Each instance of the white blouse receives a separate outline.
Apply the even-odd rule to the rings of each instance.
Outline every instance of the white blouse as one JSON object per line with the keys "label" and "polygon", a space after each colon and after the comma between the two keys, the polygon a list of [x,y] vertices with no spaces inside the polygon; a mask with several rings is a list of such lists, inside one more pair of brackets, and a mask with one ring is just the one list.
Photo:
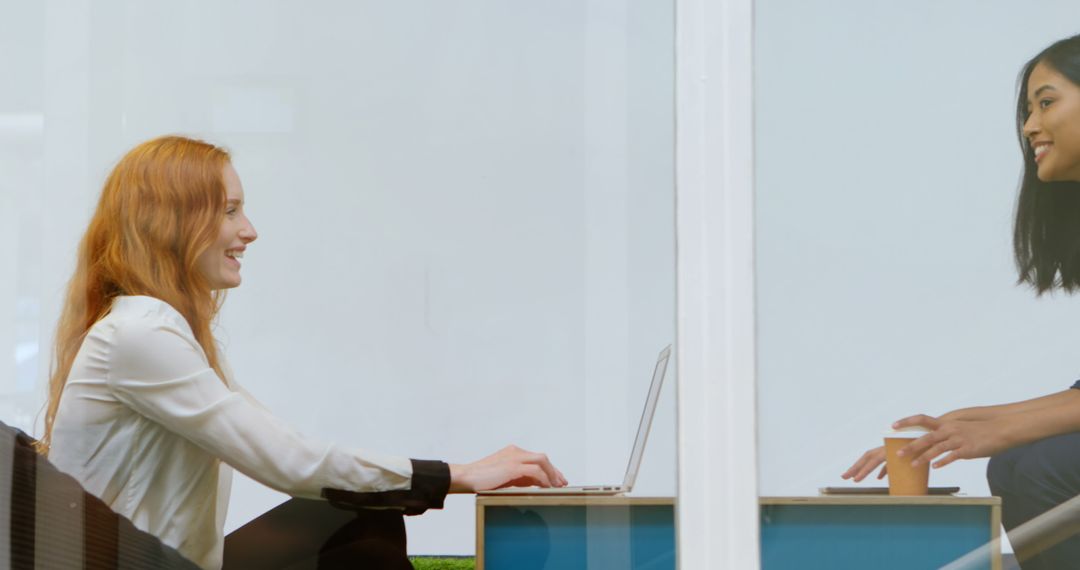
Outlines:
{"label": "white blouse", "polygon": [[297,497],[318,498],[324,488],[363,492],[409,490],[413,469],[410,459],[379,455],[308,439],[272,415],[230,378],[227,386],[213,370],[185,319],[167,303],[152,297],[129,296],[115,299],[111,312],[90,329],[73,363],[55,420],[49,459],[115,510],[204,568],[221,568],[224,539],[223,530],[231,483],[231,467],[272,488]]}

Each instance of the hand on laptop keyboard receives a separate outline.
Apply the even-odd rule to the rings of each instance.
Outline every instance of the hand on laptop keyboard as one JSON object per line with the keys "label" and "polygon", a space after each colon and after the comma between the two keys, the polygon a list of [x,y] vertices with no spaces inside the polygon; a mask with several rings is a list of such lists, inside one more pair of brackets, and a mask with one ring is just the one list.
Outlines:
{"label": "hand on laptop keyboard", "polygon": [[451,477],[450,493],[468,493],[514,486],[563,487],[568,483],[562,473],[554,467],[545,454],[533,452],[511,445],[491,455],[473,463],[450,465]]}

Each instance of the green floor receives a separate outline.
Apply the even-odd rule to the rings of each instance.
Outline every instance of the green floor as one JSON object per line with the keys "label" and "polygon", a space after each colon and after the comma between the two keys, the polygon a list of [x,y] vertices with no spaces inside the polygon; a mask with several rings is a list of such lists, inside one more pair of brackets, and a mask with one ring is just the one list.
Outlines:
{"label": "green floor", "polygon": [[473,570],[475,567],[475,559],[472,557],[453,557],[449,558],[429,557],[412,557],[411,560],[416,570]]}

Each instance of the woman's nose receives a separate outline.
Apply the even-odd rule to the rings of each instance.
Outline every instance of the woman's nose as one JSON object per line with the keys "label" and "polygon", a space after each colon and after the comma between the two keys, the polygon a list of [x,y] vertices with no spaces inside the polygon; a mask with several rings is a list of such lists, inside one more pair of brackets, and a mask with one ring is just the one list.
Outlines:
{"label": "woman's nose", "polygon": [[252,224],[249,221],[241,230],[239,236],[244,243],[249,243],[255,241],[258,236],[257,232]]}
{"label": "woman's nose", "polygon": [[1038,122],[1034,114],[1031,114],[1024,123],[1022,131],[1024,136],[1030,141],[1040,130]]}

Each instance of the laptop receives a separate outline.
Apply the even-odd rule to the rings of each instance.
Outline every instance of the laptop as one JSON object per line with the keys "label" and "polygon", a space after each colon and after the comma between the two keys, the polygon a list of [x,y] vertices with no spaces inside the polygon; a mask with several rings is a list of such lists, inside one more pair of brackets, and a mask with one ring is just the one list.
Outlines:
{"label": "laptop", "polygon": [[478,495],[617,495],[630,492],[635,482],[654,415],[671,352],[670,344],[659,353],[645,405],[624,479],[622,485],[597,485],[542,488],[538,487],[513,487],[479,492]]}

